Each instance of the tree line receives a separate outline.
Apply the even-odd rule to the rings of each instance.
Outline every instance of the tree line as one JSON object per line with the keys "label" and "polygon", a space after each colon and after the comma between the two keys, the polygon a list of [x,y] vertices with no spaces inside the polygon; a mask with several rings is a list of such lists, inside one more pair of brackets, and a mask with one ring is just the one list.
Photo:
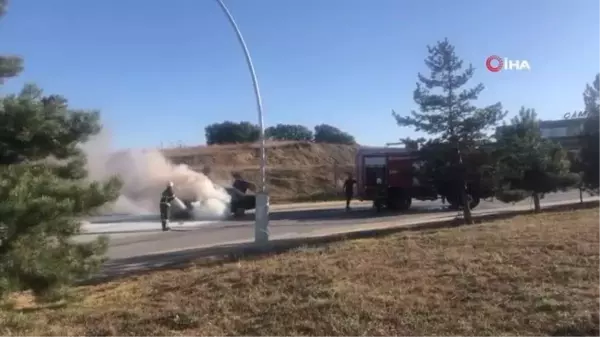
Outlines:
{"label": "tree line", "polygon": [[[314,132],[307,127],[302,125],[292,124],[278,124],[264,129],[265,139],[281,141],[309,141],[319,143],[347,144],[349,145],[356,144],[355,138],[348,133],[328,124],[321,124],[314,127]],[[205,127],[205,136],[207,145],[245,143],[250,143],[258,141],[260,136],[260,130],[259,126],[246,121],[240,122],[225,121],[225,122],[212,124]]]}
{"label": "tree line", "polygon": [[[0,298],[14,291],[31,290],[39,299],[56,298],[64,287],[95,273],[102,264],[107,247],[105,238],[85,243],[73,241],[72,237],[80,233],[82,219],[118,197],[121,183],[117,176],[103,181],[90,181],[85,168],[87,159],[79,146],[101,130],[100,116],[98,111],[73,109],[64,96],[46,94],[38,87],[28,83],[17,94],[0,95]],[[420,74],[414,98],[420,109],[407,116],[393,115],[399,125],[411,126],[432,136],[430,140],[406,140],[413,146],[419,146],[425,164],[421,173],[430,175],[433,179],[439,174],[450,172],[463,201],[468,200],[469,189],[467,176],[474,172],[491,172],[489,176],[500,189],[499,196],[508,201],[537,196],[571,184],[568,174],[575,174],[581,178],[579,187],[592,191],[598,190],[598,78],[585,89],[584,100],[588,117],[580,149],[569,161],[563,149],[540,136],[535,113],[532,109],[524,109],[499,136],[491,150],[487,150],[491,141],[484,131],[499,122],[506,114],[499,103],[478,109],[473,103],[484,86],[480,84],[472,88],[463,88],[474,73],[472,65],[463,70],[463,61],[458,59],[451,44],[446,39],[430,49],[426,62],[431,72],[429,78]],[[269,128],[268,138],[340,143],[355,143],[352,136],[332,126],[322,124],[314,128],[314,133],[302,126],[279,125]],[[207,127],[207,141],[214,144],[257,140],[256,127],[249,123],[224,122]],[[15,56],[0,56],[0,85],[23,70],[22,60]],[[6,10],[6,0],[0,0],[0,16]],[[471,220],[466,206],[464,219]],[[226,137],[228,133],[236,134],[236,138]],[[441,93],[432,92],[436,87],[441,89]]]}

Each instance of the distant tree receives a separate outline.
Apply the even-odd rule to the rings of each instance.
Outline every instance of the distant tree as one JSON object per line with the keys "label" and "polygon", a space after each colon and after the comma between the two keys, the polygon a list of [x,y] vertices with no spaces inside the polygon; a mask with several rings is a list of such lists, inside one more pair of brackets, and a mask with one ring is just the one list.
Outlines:
{"label": "distant tree", "polygon": [[[484,131],[494,126],[505,116],[500,103],[484,108],[476,108],[472,103],[484,89],[483,85],[479,84],[473,88],[465,89],[464,87],[474,74],[474,69],[471,65],[463,71],[463,61],[458,58],[453,47],[446,38],[432,47],[428,46],[429,55],[424,62],[431,72],[429,77],[418,74],[419,81],[413,95],[415,101],[419,106],[419,112],[413,110],[409,116],[401,116],[393,112],[398,125],[413,127],[417,131],[424,131],[435,138],[430,141],[435,144],[446,144],[450,146],[436,146],[435,148],[451,152],[446,155],[438,155],[439,158],[452,158],[448,165],[455,176],[451,179],[455,185],[451,190],[456,192],[455,200],[463,209],[465,223],[473,223],[469,203],[469,193],[467,166],[463,159],[489,139]],[[435,88],[439,88],[439,93],[430,92]]]}
{"label": "distant tree", "polygon": [[287,141],[313,141],[313,132],[309,129],[303,125],[285,124],[277,124],[276,126],[272,126],[265,129],[265,136],[272,139],[276,140]]}
{"label": "distant tree", "polygon": [[427,141],[426,139],[422,137],[415,139],[409,138],[411,137],[405,137],[407,138],[402,138],[398,141],[401,143],[405,146],[406,149],[413,150],[417,150],[421,147],[425,145]]}
{"label": "distant tree", "polygon": [[541,210],[540,201],[544,194],[566,189],[576,185],[579,181],[579,175],[570,172],[570,163],[565,150],[558,144],[541,136],[538,119],[534,110],[521,108],[519,115],[513,118],[510,125],[503,127],[497,136],[498,164],[496,175],[498,186],[497,199],[506,202],[516,202],[529,197],[533,199],[536,213]]}
{"label": "distant tree", "polygon": [[583,132],[580,138],[580,147],[581,147],[579,159],[581,167],[582,177],[582,185],[584,189],[591,193],[598,194],[600,169],[599,164],[599,145],[600,141],[599,132],[600,99],[599,94],[599,81],[600,74],[597,74],[592,85],[587,84],[584,95],[585,110],[587,114]]}
{"label": "distant tree", "polygon": [[356,144],[355,138],[351,135],[333,126],[326,124],[321,124],[316,126],[315,125],[314,139],[315,142],[320,143],[347,144]]}
{"label": "distant tree", "polygon": [[216,123],[209,125],[205,128],[205,134],[207,145],[242,143],[250,143],[258,141],[260,136],[260,130],[258,126],[245,121],[237,123],[229,121],[227,121],[220,123]]}
{"label": "distant tree", "polygon": [[[99,113],[91,111],[74,110],[68,107],[67,100],[58,95],[44,96],[36,86],[26,85],[19,94],[0,96],[0,297],[12,291],[31,290],[38,296],[56,294],[54,290],[86,277],[98,270],[103,260],[102,255],[106,248],[106,239],[98,239],[88,243],[76,243],[71,238],[80,232],[81,219],[98,207],[117,198],[121,183],[115,178],[103,183],[86,181],[86,158],[78,146],[100,131]],[[19,73],[22,63],[15,58],[0,57],[0,79],[5,79]],[[6,1],[0,0],[0,12],[4,12]]]}

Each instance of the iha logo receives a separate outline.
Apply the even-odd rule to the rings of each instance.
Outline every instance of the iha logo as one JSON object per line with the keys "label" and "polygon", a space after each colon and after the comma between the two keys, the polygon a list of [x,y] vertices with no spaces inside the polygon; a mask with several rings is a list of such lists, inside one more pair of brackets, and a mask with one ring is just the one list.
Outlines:
{"label": "iha logo", "polygon": [[487,69],[491,72],[499,72],[502,70],[526,70],[530,71],[531,69],[528,61],[524,60],[514,60],[506,58],[502,58],[496,55],[492,55],[487,58],[485,63]]}

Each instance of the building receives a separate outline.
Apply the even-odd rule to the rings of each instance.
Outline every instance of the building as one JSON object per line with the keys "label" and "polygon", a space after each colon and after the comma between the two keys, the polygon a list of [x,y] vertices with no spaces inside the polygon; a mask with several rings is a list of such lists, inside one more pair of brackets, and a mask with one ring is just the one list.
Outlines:
{"label": "building", "polygon": [[[584,113],[578,112],[566,113],[563,120],[547,120],[539,121],[539,125],[541,136],[547,139],[551,139],[559,143],[564,148],[568,150],[576,150],[579,146],[579,136],[583,131],[586,119]],[[497,128],[496,133],[503,128],[502,126]]]}
{"label": "building", "polygon": [[570,118],[568,119],[558,120],[540,121],[539,123],[541,136],[544,138],[551,139],[562,145],[562,147],[568,150],[574,150],[579,148],[579,137],[583,131],[586,118]]}

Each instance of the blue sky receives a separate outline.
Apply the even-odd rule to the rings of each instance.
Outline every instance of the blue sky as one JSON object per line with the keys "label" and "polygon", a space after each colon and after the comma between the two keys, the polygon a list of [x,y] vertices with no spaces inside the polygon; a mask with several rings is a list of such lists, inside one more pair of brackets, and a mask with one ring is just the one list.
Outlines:
{"label": "blue sky", "polygon": [[[266,126],[282,123],[298,123],[312,127],[320,123],[332,124],[356,136],[361,144],[378,145],[417,133],[398,127],[391,115],[391,108],[401,114],[415,108],[412,96],[418,72],[427,72],[423,62],[427,55],[426,46],[446,37],[455,45],[458,55],[477,68],[472,84],[483,82],[486,88],[479,101],[482,106],[500,101],[513,116],[522,105],[536,109],[542,119],[560,119],[565,112],[582,109],[582,91],[599,70],[599,5],[597,0],[508,0],[495,2],[468,0],[224,0],[240,26],[253,57],[263,96]],[[71,0],[11,0],[7,16],[0,23],[0,53],[14,53],[24,56],[26,69],[19,78],[11,80],[1,89],[5,92],[17,91],[24,82],[35,82],[51,93],[64,94],[74,107],[100,109],[117,147],[147,147],[204,143],[204,125],[225,120],[257,120],[251,81],[234,33],[214,0],[131,0],[93,1]],[[490,73],[484,68],[485,59],[493,54],[512,59],[530,61],[531,71]]]}

